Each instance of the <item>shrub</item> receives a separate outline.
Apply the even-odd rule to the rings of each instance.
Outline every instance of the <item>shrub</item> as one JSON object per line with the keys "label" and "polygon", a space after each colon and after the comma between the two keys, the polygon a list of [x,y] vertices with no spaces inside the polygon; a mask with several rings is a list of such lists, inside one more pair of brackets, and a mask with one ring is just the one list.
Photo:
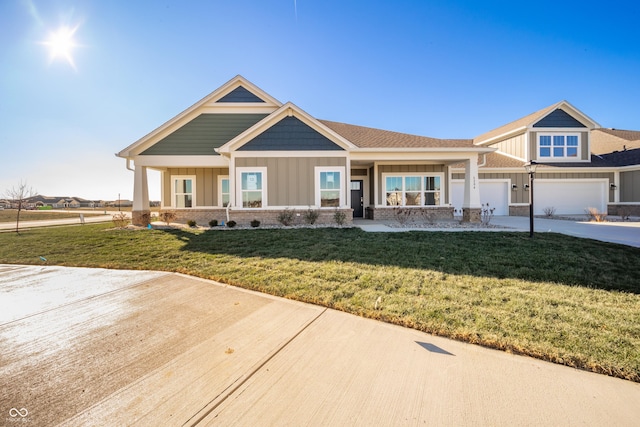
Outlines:
{"label": "shrub", "polygon": [[164,222],[168,225],[169,223],[174,221],[177,217],[176,213],[173,211],[168,210],[166,211],[160,211],[159,216],[160,220]]}
{"label": "shrub", "polygon": [[197,224],[195,220],[188,220],[187,223],[188,226],[191,227],[195,227]]}
{"label": "shrub", "polygon": [[482,204],[481,215],[481,223],[484,227],[489,225],[494,213],[495,209],[496,208],[490,208],[489,203],[485,204]]}
{"label": "shrub", "polygon": [[341,226],[345,223],[346,219],[346,213],[337,209],[336,208],[335,214],[334,212],[333,218],[337,225]]}
{"label": "shrub", "polygon": [[544,213],[546,217],[551,218],[555,215],[556,208],[554,207],[545,207],[543,210]]}
{"label": "shrub", "polygon": [[112,216],[112,220],[116,228],[125,228],[129,223],[129,219],[126,214],[127,213],[121,212],[118,213],[113,215]]}
{"label": "shrub", "polygon": [[585,210],[588,216],[590,221],[600,222],[604,222],[606,221],[607,213],[603,213],[599,212],[597,208],[590,207]]}
{"label": "shrub", "polygon": [[631,208],[627,206],[619,206],[617,210],[618,215],[621,217],[622,221],[627,221],[630,219],[631,213]]}
{"label": "shrub", "polygon": [[393,209],[396,220],[402,225],[404,225],[409,219],[412,213],[412,210],[407,208],[399,207],[394,207]]}
{"label": "shrub", "polygon": [[293,223],[295,216],[295,209],[289,210],[291,209],[286,208],[286,209],[278,214],[277,219],[282,225],[287,226],[291,225]]}
{"label": "shrub", "polygon": [[218,221],[217,219],[213,219],[209,221],[209,225],[210,227],[214,227],[218,226]]}
{"label": "shrub", "polygon": [[319,216],[319,212],[316,210],[309,208],[307,212],[304,215],[304,219],[306,223],[312,225],[315,223]]}
{"label": "shrub", "polygon": [[260,221],[256,219],[255,219],[250,222],[251,227],[256,228],[260,226]]}
{"label": "shrub", "polygon": [[227,226],[230,228],[232,228],[236,226],[238,224],[235,221],[231,220],[227,222]]}

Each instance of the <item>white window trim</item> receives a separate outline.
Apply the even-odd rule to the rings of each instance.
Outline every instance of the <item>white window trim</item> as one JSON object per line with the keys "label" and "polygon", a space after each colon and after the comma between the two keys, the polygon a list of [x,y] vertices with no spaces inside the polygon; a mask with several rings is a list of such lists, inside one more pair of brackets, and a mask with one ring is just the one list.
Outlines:
{"label": "white window trim", "polygon": [[[237,185],[235,186],[236,196],[236,204],[239,205],[233,208],[237,209],[250,210],[255,210],[264,209],[268,207],[267,195],[267,167],[235,167],[236,177],[236,181]],[[242,181],[241,177],[242,173],[250,173],[253,172],[257,172],[262,174],[262,208],[244,208],[242,205]]]}
{"label": "white window trim", "polygon": [[[580,132],[539,132],[536,137],[537,153],[536,153],[538,161],[551,162],[577,162],[584,161],[582,158],[582,140]],[[577,150],[577,157],[559,156],[554,156],[553,147],[554,149],[553,140],[554,136],[565,136],[565,143],[564,147],[566,155],[566,136],[576,136],[578,141]],[[541,156],[541,146],[540,142],[542,136],[547,136],[551,137],[550,156],[546,157]]]}
{"label": "white window trim", "polygon": [[[196,175],[171,175],[171,201],[170,206],[175,209],[192,209],[197,207],[196,188]],[[180,208],[175,205],[176,198],[175,183],[177,179],[190,179],[192,182],[192,208]]]}
{"label": "white window trim", "polygon": [[[442,206],[447,205],[444,203],[445,197],[445,178],[444,173],[434,172],[386,172],[382,174],[381,186],[382,188],[382,198],[380,207],[393,208],[399,206],[410,208],[418,208]],[[405,177],[417,177],[422,177],[420,178],[433,177],[440,177],[440,204],[434,205],[395,205],[391,206],[386,204],[386,195],[387,191],[386,186],[386,177],[401,177],[403,184],[402,195],[403,193],[403,201],[405,198]],[[421,190],[422,193],[427,192],[423,187]],[[421,182],[421,188],[424,184],[424,178]]]}
{"label": "white window trim", "polygon": [[339,205],[339,209],[346,206],[346,190],[345,192],[346,184],[346,167],[318,167],[318,166],[314,168],[315,182],[315,206],[319,209],[336,209],[333,207],[321,207],[321,203],[320,174],[323,172],[336,172],[340,173]]}
{"label": "white window trim", "polygon": [[[222,181],[225,179],[229,180],[229,175],[219,175],[218,178],[218,201],[217,206],[220,207],[224,207],[223,202]],[[231,182],[229,182],[229,204],[231,204]]]}

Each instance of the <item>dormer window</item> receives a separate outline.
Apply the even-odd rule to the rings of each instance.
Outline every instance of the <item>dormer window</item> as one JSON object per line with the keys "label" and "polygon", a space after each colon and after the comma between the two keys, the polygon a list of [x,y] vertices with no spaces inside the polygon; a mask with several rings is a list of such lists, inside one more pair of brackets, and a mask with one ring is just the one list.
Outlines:
{"label": "dormer window", "polygon": [[564,134],[552,133],[541,133],[538,137],[538,158],[542,160],[576,160],[579,158],[578,154],[580,150],[580,134],[576,133]]}

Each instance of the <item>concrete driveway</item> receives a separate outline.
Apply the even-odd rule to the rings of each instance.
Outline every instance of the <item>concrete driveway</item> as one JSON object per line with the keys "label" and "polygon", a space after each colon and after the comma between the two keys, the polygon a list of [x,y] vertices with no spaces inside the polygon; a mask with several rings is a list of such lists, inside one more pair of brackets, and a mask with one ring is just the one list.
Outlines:
{"label": "concrete driveway", "polygon": [[0,380],[0,420],[11,425],[21,421],[36,425],[312,425],[429,425],[474,426],[529,425],[570,426],[599,425],[633,426],[640,420],[640,384],[457,342],[303,303],[268,296],[178,274],[55,267],[0,265]]}

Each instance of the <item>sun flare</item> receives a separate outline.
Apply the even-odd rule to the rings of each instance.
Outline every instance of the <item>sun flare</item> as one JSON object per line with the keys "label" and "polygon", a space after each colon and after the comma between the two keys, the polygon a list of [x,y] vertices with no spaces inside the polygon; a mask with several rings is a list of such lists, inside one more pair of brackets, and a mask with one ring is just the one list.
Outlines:
{"label": "sun flare", "polygon": [[77,45],[74,39],[74,35],[77,30],[77,26],[73,28],[66,26],[61,26],[57,31],[50,33],[49,38],[43,44],[49,47],[50,61],[52,62],[58,58],[64,59],[75,69],[75,65],[72,54],[72,51]]}

